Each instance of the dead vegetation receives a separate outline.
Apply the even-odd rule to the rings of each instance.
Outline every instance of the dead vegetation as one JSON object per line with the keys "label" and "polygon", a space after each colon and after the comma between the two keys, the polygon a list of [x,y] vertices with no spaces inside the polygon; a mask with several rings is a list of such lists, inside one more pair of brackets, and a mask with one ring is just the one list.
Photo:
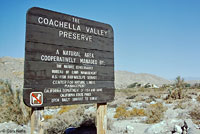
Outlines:
{"label": "dead vegetation", "polygon": [[[90,113],[88,114],[84,114],[84,106],[77,106],[73,105],[75,106],[65,107],[59,111],[60,113],[61,114],[57,114],[50,119],[45,124],[45,134],[63,134],[66,129],[70,127],[79,127],[84,124],[88,125],[88,123],[91,124],[95,124],[95,115]],[[63,112],[60,112],[61,111]]]}
{"label": "dead vegetation", "polygon": [[185,109],[187,106],[188,105],[184,103],[184,100],[183,100],[181,101],[180,101],[175,105],[173,109]]}
{"label": "dead vegetation", "polygon": [[54,118],[53,117],[53,115],[44,115],[44,119],[47,120]]}
{"label": "dead vegetation", "polygon": [[60,113],[60,115],[73,109],[79,108],[78,107],[78,105],[71,105],[67,106],[62,106],[58,113],[59,115]]}
{"label": "dead vegetation", "polygon": [[[68,112],[73,109],[76,109],[80,106],[78,105],[70,105],[66,106],[62,106],[60,110],[58,112],[59,115],[61,115],[67,112]],[[46,121],[50,119],[55,118],[55,115],[44,115],[44,118]],[[50,108],[50,107],[49,106],[49,108]]]}
{"label": "dead vegetation", "polygon": [[1,80],[0,85],[0,97],[1,95],[0,102],[0,122],[7,122],[12,121],[17,123],[18,124],[27,124],[30,119],[31,109],[29,107],[25,106],[22,100],[22,93],[19,91],[18,90],[14,92],[13,90],[12,92],[11,85],[7,82],[2,82]]}
{"label": "dead vegetation", "polygon": [[126,105],[122,105],[118,107],[117,106],[116,113],[114,116],[114,118],[122,119],[138,116],[145,116],[146,114],[145,115],[145,110],[144,109],[140,109],[134,108],[130,110],[126,110]]}
{"label": "dead vegetation", "polygon": [[160,122],[163,118],[164,117],[164,113],[167,109],[168,108],[164,107],[162,103],[157,103],[155,104],[150,104],[147,108],[146,112],[147,118],[146,123],[149,124]]}
{"label": "dead vegetation", "polygon": [[145,116],[147,117],[146,122],[148,124],[156,123],[161,121],[163,119],[164,115],[164,112],[168,109],[161,103],[158,103],[154,104],[150,104],[146,109],[142,109],[134,108],[130,110],[127,110],[127,109],[126,105],[122,105],[118,107],[117,106],[116,112],[114,116],[114,118],[121,119],[127,119],[132,117],[141,116]]}
{"label": "dead vegetation", "polygon": [[165,99],[174,99],[172,100],[182,99],[187,96],[185,94],[186,90],[184,90],[181,88],[176,88],[174,89],[168,89],[168,97]]}
{"label": "dead vegetation", "polygon": [[200,101],[200,95],[196,98],[199,103]]}
{"label": "dead vegetation", "polygon": [[[116,108],[116,113],[113,118],[121,119],[125,119],[136,116],[140,116],[140,111],[143,107],[141,116],[145,116],[147,117],[145,123],[149,124],[156,123],[160,122],[164,117],[165,112],[168,108],[168,106],[174,106],[171,108],[176,109],[183,109],[181,110],[187,109],[188,105],[188,101],[192,101],[197,100],[199,103],[200,101],[199,89],[193,89],[192,87],[188,87],[188,84],[185,83],[183,78],[179,77],[177,77],[175,83],[170,85],[163,85],[162,87],[158,88],[149,88],[139,87],[130,88],[125,90],[127,97],[126,97],[129,102],[137,104],[135,103],[142,103],[142,105],[137,109],[128,110],[126,109],[131,109],[131,105],[120,105],[120,106]],[[190,112],[191,117],[195,120],[197,121],[199,113],[196,112],[199,110],[193,109],[194,110]],[[123,93],[123,89],[120,93],[121,94]],[[129,94],[128,91],[132,91]],[[122,100],[124,102],[127,100]],[[173,105],[168,105],[168,104],[172,104]],[[131,113],[132,110],[132,115]]]}
{"label": "dead vegetation", "polygon": [[199,106],[195,106],[189,113],[189,115],[190,115],[192,119],[195,124],[199,124],[200,126],[200,107]]}

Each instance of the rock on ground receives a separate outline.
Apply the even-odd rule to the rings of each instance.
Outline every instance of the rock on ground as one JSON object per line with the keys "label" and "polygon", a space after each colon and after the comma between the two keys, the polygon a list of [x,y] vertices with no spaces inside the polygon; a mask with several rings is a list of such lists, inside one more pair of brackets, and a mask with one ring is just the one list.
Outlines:
{"label": "rock on ground", "polygon": [[149,127],[145,130],[145,134],[173,134],[171,133],[176,134],[200,134],[200,130],[196,129],[194,125],[190,119],[185,120],[179,119],[180,120],[176,119],[169,119],[171,120],[166,120],[159,123],[153,125]]}

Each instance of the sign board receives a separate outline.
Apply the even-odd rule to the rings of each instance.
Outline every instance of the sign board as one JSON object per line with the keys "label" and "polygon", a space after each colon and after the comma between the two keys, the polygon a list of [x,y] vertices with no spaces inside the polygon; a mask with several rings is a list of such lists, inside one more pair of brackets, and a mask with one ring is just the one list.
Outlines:
{"label": "sign board", "polygon": [[28,10],[27,14],[26,27],[25,63],[24,66],[24,81],[23,98],[24,102],[27,106],[34,107],[54,106],[74,104],[101,103],[112,101],[114,98],[114,43],[113,30],[110,25],[78,17],[55,12],[48,10],[34,7]]}

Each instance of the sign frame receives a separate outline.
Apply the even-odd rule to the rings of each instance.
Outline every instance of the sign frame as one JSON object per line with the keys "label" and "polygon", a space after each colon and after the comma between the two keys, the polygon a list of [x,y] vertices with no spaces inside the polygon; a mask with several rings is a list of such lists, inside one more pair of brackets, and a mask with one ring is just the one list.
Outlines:
{"label": "sign frame", "polygon": [[[54,106],[78,104],[105,103],[114,100],[115,89],[114,84],[114,35],[112,26],[99,22],[56,12],[36,7],[28,9],[26,24],[26,42],[25,53],[24,76],[24,80],[23,99],[25,104],[30,107],[37,107]],[[30,104],[30,98],[31,92],[43,92],[43,104],[34,106]],[[64,98],[70,98],[70,100],[66,100],[66,102],[60,102]],[[88,96],[89,100],[85,100]],[[59,102],[55,101],[59,98]],[[67,84],[71,82],[72,84]],[[69,101],[74,100],[76,101]]]}

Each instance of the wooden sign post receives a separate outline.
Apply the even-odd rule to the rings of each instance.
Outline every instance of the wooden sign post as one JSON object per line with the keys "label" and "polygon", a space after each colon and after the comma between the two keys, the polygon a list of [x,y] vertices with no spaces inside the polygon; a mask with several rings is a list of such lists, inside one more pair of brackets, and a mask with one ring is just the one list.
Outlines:
{"label": "wooden sign post", "polygon": [[32,108],[31,121],[31,134],[43,134],[44,132],[43,125],[44,117],[43,119],[43,114],[44,108]]}
{"label": "wooden sign post", "polygon": [[[25,53],[24,76],[24,82],[23,99],[25,104],[30,107],[34,108],[33,113],[33,116],[39,111],[34,109],[37,108],[43,108],[47,106],[55,106],[66,105],[98,103],[98,107],[97,112],[100,117],[98,118],[100,125],[103,123],[103,128],[99,130],[99,132],[106,128],[104,123],[106,119],[106,107],[105,103],[112,101],[114,98],[115,91],[114,84],[114,39],[113,30],[110,25],[82,18],[52,11],[35,7],[28,10],[26,24],[26,40]],[[100,121],[103,116],[104,120]]]}
{"label": "wooden sign post", "polygon": [[97,106],[97,134],[106,134],[107,128],[107,103],[98,103]]}

